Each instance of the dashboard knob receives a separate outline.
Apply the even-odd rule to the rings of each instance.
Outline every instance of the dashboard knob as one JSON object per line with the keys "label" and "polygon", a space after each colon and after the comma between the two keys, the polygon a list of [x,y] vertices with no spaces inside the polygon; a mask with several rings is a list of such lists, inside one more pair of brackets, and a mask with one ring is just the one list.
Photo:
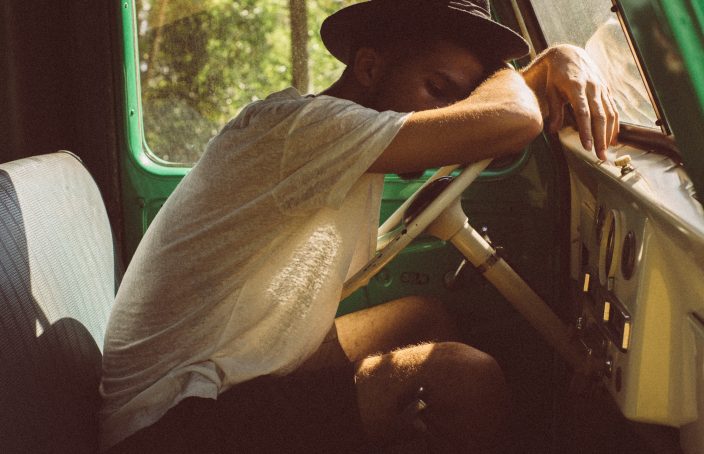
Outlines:
{"label": "dashboard knob", "polygon": [[630,156],[631,155],[623,155],[614,161],[616,166],[622,167],[630,164],[632,160]]}
{"label": "dashboard knob", "polygon": [[625,175],[635,170],[631,164],[632,159],[631,159],[630,155],[623,155],[623,156],[616,158],[614,162],[616,166],[621,167],[621,175]]}

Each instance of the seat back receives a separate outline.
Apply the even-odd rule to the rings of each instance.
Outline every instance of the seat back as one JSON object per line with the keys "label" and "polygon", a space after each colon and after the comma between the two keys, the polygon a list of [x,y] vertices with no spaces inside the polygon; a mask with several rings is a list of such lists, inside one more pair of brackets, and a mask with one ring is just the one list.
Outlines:
{"label": "seat back", "polygon": [[66,151],[0,164],[0,453],[95,453],[97,449],[97,411],[100,401],[98,392],[102,347],[107,321],[116,290],[115,259],[111,229],[100,193],[90,174],[75,156]]}

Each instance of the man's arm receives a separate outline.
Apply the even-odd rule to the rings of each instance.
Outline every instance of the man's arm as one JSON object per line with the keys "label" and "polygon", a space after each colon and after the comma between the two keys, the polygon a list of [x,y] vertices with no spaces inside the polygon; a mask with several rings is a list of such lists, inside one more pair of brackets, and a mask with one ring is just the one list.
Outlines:
{"label": "man's arm", "polygon": [[548,119],[549,131],[555,132],[561,128],[564,120],[564,106],[569,103],[574,111],[581,140],[585,149],[591,150],[593,146],[599,158],[604,159],[607,146],[616,142],[619,129],[618,111],[606,85],[584,50],[570,45],[559,45],[545,51],[520,73],[508,69],[499,71],[483,83],[466,99],[448,107],[413,113],[392,142],[370,168],[370,172],[387,173],[406,173],[444,165],[472,162],[516,152],[532,141],[542,130],[544,118]]}
{"label": "man's arm", "polygon": [[368,171],[378,173],[406,173],[444,165],[471,162],[515,152],[530,143],[541,131],[543,126],[541,111],[535,95],[520,73],[510,69],[506,69],[498,72],[483,83],[466,99],[446,107],[416,112],[411,115],[390,144]]}

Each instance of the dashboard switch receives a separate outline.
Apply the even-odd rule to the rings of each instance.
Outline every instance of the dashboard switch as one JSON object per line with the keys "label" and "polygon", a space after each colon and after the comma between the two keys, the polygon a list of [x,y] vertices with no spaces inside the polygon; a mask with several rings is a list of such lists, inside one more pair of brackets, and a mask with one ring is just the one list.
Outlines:
{"label": "dashboard switch", "polygon": [[607,322],[610,320],[611,307],[611,303],[609,301],[605,301],[604,306],[602,321]]}
{"label": "dashboard switch", "polygon": [[632,325],[631,316],[623,306],[612,295],[608,300],[604,301],[603,312],[602,325],[606,330],[614,345],[624,353],[628,351],[630,342]]}
{"label": "dashboard switch", "polygon": [[625,175],[633,171],[634,169],[631,164],[632,159],[631,159],[630,155],[623,155],[615,160],[614,162],[616,166],[621,167],[621,176]]}
{"label": "dashboard switch", "polygon": [[583,288],[583,292],[585,293],[589,293],[590,291],[591,276],[590,273],[585,273],[584,275]]}

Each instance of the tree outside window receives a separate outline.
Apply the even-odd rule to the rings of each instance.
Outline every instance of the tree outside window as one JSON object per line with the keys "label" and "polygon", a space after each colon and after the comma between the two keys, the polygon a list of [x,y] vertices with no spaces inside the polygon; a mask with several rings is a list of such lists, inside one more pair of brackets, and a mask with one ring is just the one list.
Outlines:
{"label": "tree outside window", "polygon": [[154,156],[169,163],[192,164],[200,157],[209,139],[246,104],[292,85],[302,93],[317,92],[329,86],[341,73],[343,66],[327,53],[319,37],[320,24],[327,15],[353,2],[349,0],[267,0],[137,0],[137,23],[143,120],[145,141]]}

